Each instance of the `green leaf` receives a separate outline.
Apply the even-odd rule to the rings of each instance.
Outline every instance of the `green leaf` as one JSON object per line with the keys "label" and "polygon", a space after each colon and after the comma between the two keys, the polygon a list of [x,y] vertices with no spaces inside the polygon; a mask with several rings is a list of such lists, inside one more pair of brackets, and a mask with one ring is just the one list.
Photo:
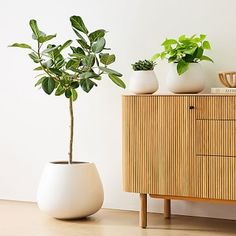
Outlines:
{"label": "green leaf", "polygon": [[67,40],[63,45],[59,47],[59,52],[60,52],[66,48],[70,46],[73,41],[71,40]]}
{"label": "green leaf", "polygon": [[70,84],[71,88],[75,89],[79,87],[79,82],[78,81],[74,81]]}
{"label": "green leaf", "polygon": [[157,53],[153,55],[151,59],[151,61],[155,61],[156,60],[160,57],[160,53]]}
{"label": "green leaf", "polygon": [[213,63],[215,62],[209,57],[204,55],[199,59],[202,60],[209,61]]}
{"label": "green leaf", "polygon": [[186,36],[184,35],[182,35],[178,38],[179,42],[184,42],[182,41],[186,40]]}
{"label": "green leaf", "polygon": [[176,56],[173,56],[168,58],[168,63],[175,62],[177,58]]}
{"label": "green leaf", "polygon": [[33,32],[34,37],[38,40],[41,35],[41,33],[38,27],[37,22],[36,20],[32,19],[31,19],[29,23],[30,26]]}
{"label": "green leaf", "polygon": [[90,33],[88,37],[89,37],[90,42],[94,42],[98,40],[100,38],[104,37],[106,32],[104,29],[100,29],[95,31],[91,33]]}
{"label": "green leaf", "polygon": [[79,16],[74,16],[76,15],[72,16],[71,15],[70,19],[72,26],[76,29],[86,34],[88,34],[88,31],[81,17]]}
{"label": "green leaf", "polygon": [[184,50],[185,55],[186,54],[193,55],[197,48],[198,47],[194,47]]}
{"label": "green leaf", "polygon": [[202,56],[203,55],[203,51],[204,51],[202,47],[198,47],[194,54],[195,58],[199,58],[199,60]]}
{"label": "green leaf", "polygon": [[49,68],[49,70],[53,73],[58,76],[61,76],[62,74],[62,73],[59,69],[55,68]]}
{"label": "green leaf", "polygon": [[44,67],[41,66],[37,67],[33,69],[35,71],[39,71],[44,69],[42,68]]}
{"label": "green leaf", "polygon": [[102,51],[104,49],[106,42],[104,38],[99,38],[92,46],[92,50],[94,53],[98,53]]}
{"label": "green leaf", "polygon": [[33,53],[28,54],[31,59],[36,63],[39,63],[41,60],[36,53],[32,52]]}
{"label": "green leaf", "polygon": [[117,85],[120,87],[125,89],[126,87],[125,83],[117,76],[113,74],[108,74],[109,78]]}
{"label": "green leaf", "polygon": [[78,59],[82,59],[86,57],[84,54],[74,53],[68,55],[71,57],[73,57],[74,60]]}
{"label": "green leaf", "polygon": [[202,34],[200,34],[200,40],[203,41],[206,37],[206,35]]}
{"label": "green leaf", "polygon": [[54,51],[55,50],[56,50],[60,47],[58,46],[53,45],[52,47],[49,47],[42,51],[42,54],[46,54]]}
{"label": "green leaf", "polygon": [[41,78],[36,82],[35,87],[39,85],[41,85],[44,80],[44,79],[48,78],[44,76],[44,77]]}
{"label": "green leaf", "polygon": [[107,73],[108,74],[117,75],[115,76],[121,77],[122,75],[122,74],[112,69],[110,69],[106,67],[101,67],[100,65],[99,69],[102,70],[102,71]]}
{"label": "green leaf", "polygon": [[78,48],[74,47],[70,46],[72,47],[70,47],[74,54],[75,53],[85,55],[85,53],[81,47],[76,47]]}
{"label": "green leaf", "polygon": [[103,78],[100,76],[95,76],[97,77],[94,77],[91,79],[100,80]]}
{"label": "green leaf", "polygon": [[80,32],[73,28],[73,30],[78,37],[82,40],[86,42],[85,38],[80,34]]}
{"label": "green leaf", "polygon": [[88,67],[92,67],[94,65],[95,61],[95,55],[91,54],[87,56],[84,56],[83,61],[83,65]]}
{"label": "green leaf", "polygon": [[160,57],[162,60],[166,57],[167,53],[166,52],[162,52],[160,55]]}
{"label": "green leaf", "polygon": [[166,39],[162,44],[162,46],[166,46],[174,44],[177,44],[178,43],[177,40],[173,39]]}
{"label": "green leaf", "polygon": [[42,36],[39,36],[38,41],[41,43],[43,43],[52,39],[56,37],[56,34],[52,35],[50,35],[44,36],[40,35]]}
{"label": "green leaf", "polygon": [[211,49],[210,43],[208,41],[204,41],[202,46],[203,46],[204,49]]}
{"label": "green leaf", "polygon": [[101,54],[100,58],[100,62],[105,65],[108,65],[113,63],[114,62],[115,62],[116,57],[114,56],[116,55],[112,54],[111,55],[108,53],[104,54]]}
{"label": "green leaf", "polygon": [[88,93],[94,86],[97,86],[97,84],[91,80],[89,79],[81,79],[80,82],[81,87],[84,91]]}
{"label": "green leaf", "polygon": [[50,77],[46,77],[42,82],[42,87],[46,94],[47,93],[49,95],[52,93],[55,88],[55,83],[54,79]]}
{"label": "green leaf", "polygon": [[57,57],[55,61],[55,66],[57,69],[61,69],[65,64],[65,61],[63,57]]}
{"label": "green leaf", "polygon": [[80,74],[80,78],[83,79],[94,78],[99,76],[95,73],[93,72],[83,72],[85,73]]}
{"label": "green leaf", "polygon": [[75,101],[77,99],[78,95],[76,90],[75,89],[71,89],[71,94],[72,92],[71,98],[72,96],[72,101]]}
{"label": "green leaf", "polygon": [[10,47],[14,47],[23,48],[32,49],[30,45],[23,43],[15,43],[11,45],[8,46]]}
{"label": "green leaf", "polygon": [[80,62],[72,59],[70,59],[66,64],[66,69],[74,69],[78,68]]}
{"label": "green leaf", "polygon": [[90,46],[86,43],[87,42],[81,39],[78,39],[77,41],[81,46],[82,48],[86,49],[90,49]]}
{"label": "green leaf", "polygon": [[64,87],[61,85],[59,85],[56,90],[55,95],[58,96],[62,95],[65,91]]}
{"label": "green leaf", "polygon": [[178,61],[177,67],[177,71],[179,75],[180,75],[187,71],[189,67],[189,63],[186,62],[182,60],[179,62]]}
{"label": "green leaf", "polygon": [[72,94],[71,90],[69,89],[68,88],[65,92],[65,94],[66,98],[70,98]]}

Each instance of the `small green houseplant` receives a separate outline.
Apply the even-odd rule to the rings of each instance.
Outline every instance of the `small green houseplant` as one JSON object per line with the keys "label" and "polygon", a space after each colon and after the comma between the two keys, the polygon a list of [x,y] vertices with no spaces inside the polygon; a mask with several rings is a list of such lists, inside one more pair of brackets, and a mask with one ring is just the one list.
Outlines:
{"label": "small green houseplant", "polygon": [[211,58],[205,55],[205,50],[210,50],[211,48],[210,42],[206,40],[206,35],[203,34],[197,35],[196,34],[189,37],[185,35],[181,35],[178,39],[166,39],[162,44],[164,50],[160,53],[155,54],[150,60],[155,61],[159,58],[168,60],[168,63],[171,63],[170,69],[167,75],[167,86],[169,90],[175,93],[197,93],[203,90],[205,86],[205,76],[202,68],[199,62],[203,61],[207,61],[214,62]]}
{"label": "small green houseplant", "polygon": [[148,60],[144,59],[146,60],[140,60],[136,62],[133,64],[132,65],[133,70],[136,71],[142,71],[153,70],[156,64],[154,61]]}
{"label": "small green houseplant", "polygon": [[156,66],[156,62],[155,62],[151,60],[145,60],[140,60],[136,62],[133,64],[131,64],[134,71],[133,74],[130,79],[129,84],[129,90],[134,93],[137,94],[151,94],[157,91],[158,87],[158,82],[156,76],[154,72],[154,67]]}
{"label": "small green houseplant", "polygon": [[189,64],[192,63],[197,63],[204,60],[212,62],[214,61],[209,57],[204,54],[205,49],[206,50],[210,50],[211,48],[210,42],[206,40],[206,35],[202,34],[198,35],[200,36],[194,35],[190,37],[186,37],[185,35],[181,35],[178,39],[167,39],[161,44],[164,48],[164,50],[160,53],[155,54],[152,58],[153,62],[154,61],[160,57],[162,59],[167,59],[169,64],[170,63],[177,63],[177,71],[179,75],[183,74],[185,72],[189,69]]}
{"label": "small green houseplant", "polygon": [[[29,51],[29,56],[33,61],[37,65],[34,70],[39,72],[35,86],[40,86],[45,93],[49,95],[54,93],[57,96],[64,96],[69,100],[70,122],[70,137],[68,157],[68,161],[64,162],[60,162],[48,163],[42,176],[39,186],[37,200],[40,209],[57,218],[64,219],[83,217],[93,214],[101,208],[103,201],[103,190],[101,182],[94,163],[85,163],[73,161],[74,114],[73,111],[73,103],[77,100],[78,94],[77,90],[81,89],[87,93],[97,86],[104,75],[107,75],[109,79],[121,88],[125,88],[125,84],[121,79],[122,74],[110,68],[110,65],[115,62],[116,58],[114,54],[108,53],[109,48],[107,48],[105,38],[106,30],[100,29],[90,32],[88,30],[80,16],[71,16],[70,20],[72,28],[77,37],[76,44],[72,45],[73,41],[68,40],[62,44],[58,45],[48,42],[55,38],[57,34],[46,34],[40,30],[35,19],[30,20],[29,24],[32,31],[36,47],[30,45],[25,43],[14,43],[9,47],[16,47],[25,49]],[[71,49],[65,54],[66,49]]]}

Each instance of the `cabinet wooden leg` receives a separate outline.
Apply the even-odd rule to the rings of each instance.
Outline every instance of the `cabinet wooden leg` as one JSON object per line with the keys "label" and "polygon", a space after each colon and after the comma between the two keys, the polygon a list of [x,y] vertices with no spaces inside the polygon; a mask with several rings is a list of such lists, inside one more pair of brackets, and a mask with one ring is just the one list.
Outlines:
{"label": "cabinet wooden leg", "polygon": [[164,218],[170,218],[171,216],[171,200],[169,199],[164,199]]}
{"label": "cabinet wooden leg", "polygon": [[140,227],[145,228],[146,228],[147,224],[147,194],[140,194],[140,206],[139,221]]}

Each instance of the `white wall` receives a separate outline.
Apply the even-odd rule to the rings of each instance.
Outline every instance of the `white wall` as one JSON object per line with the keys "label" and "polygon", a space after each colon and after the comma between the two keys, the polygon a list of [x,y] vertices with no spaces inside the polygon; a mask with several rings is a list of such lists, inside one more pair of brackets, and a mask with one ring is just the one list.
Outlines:
{"label": "white wall", "polygon": [[[68,109],[64,98],[57,98],[45,95],[34,87],[32,64],[23,51],[5,47],[15,41],[24,42],[30,42],[31,33],[28,26],[29,18],[36,18],[43,30],[49,33],[58,33],[58,41],[62,43],[65,39],[74,37],[68,19],[72,14],[78,14],[82,16],[90,29],[103,28],[109,30],[108,39],[109,44],[117,56],[116,69],[123,72],[126,82],[131,72],[130,64],[138,59],[149,57],[154,53],[161,50],[160,44],[167,37],[175,37],[181,34],[206,33],[212,44],[213,51],[209,55],[215,59],[215,64],[204,64],[208,74],[208,87],[217,84],[217,72],[221,70],[236,70],[235,52],[236,50],[235,37],[236,39],[235,20],[236,1],[232,0],[219,1],[213,0],[146,0],[121,0],[117,1],[105,0],[80,1],[76,0],[59,1],[54,0],[48,1],[44,0],[38,1],[21,0],[21,1],[8,0],[1,2],[0,15],[0,53],[1,57],[0,108],[0,199],[11,199],[31,201],[35,201],[35,193],[42,169],[46,162],[66,158],[68,139]],[[138,209],[138,200],[137,195],[122,192],[121,169],[121,95],[124,91],[114,86],[108,79],[104,79],[98,88],[89,94],[81,92],[76,107],[77,130],[76,151],[76,159],[95,162],[101,174],[105,189],[105,200],[104,207],[126,209]],[[175,202],[173,206],[173,213],[236,219],[236,206],[199,203]],[[161,84],[161,90],[165,91],[164,80],[168,65],[162,61],[155,69]],[[151,200],[149,207],[150,211],[162,211],[162,202]]]}

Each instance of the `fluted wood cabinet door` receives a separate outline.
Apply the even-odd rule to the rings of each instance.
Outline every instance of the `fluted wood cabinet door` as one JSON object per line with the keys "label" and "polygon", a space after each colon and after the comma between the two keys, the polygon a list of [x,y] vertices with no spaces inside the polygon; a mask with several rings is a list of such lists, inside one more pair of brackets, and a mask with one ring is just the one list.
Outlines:
{"label": "fluted wood cabinet door", "polygon": [[162,195],[183,196],[196,196],[197,189],[203,188],[203,182],[206,177],[201,169],[205,168],[204,163],[201,159],[195,160],[195,121],[196,117],[195,106],[195,96],[171,96],[123,96],[123,171],[124,187],[125,191],[146,193]]}
{"label": "fluted wood cabinet door", "polygon": [[194,109],[195,101],[194,97],[186,96],[160,96],[158,99],[158,109],[156,109],[158,121],[158,138],[157,136],[158,148],[157,152],[158,160],[158,171],[159,175],[158,182],[159,189],[158,194],[163,195],[185,196],[189,196],[191,186],[190,179],[190,169],[191,159],[194,155],[194,141],[195,119],[195,114]]}
{"label": "fluted wood cabinet door", "polygon": [[129,192],[148,193],[157,193],[159,190],[158,145],[158,116],[157,118],[158,110],[158,100],[156,97],[148,96],[124,96],[123,99],[123,182],[124,190]]}

